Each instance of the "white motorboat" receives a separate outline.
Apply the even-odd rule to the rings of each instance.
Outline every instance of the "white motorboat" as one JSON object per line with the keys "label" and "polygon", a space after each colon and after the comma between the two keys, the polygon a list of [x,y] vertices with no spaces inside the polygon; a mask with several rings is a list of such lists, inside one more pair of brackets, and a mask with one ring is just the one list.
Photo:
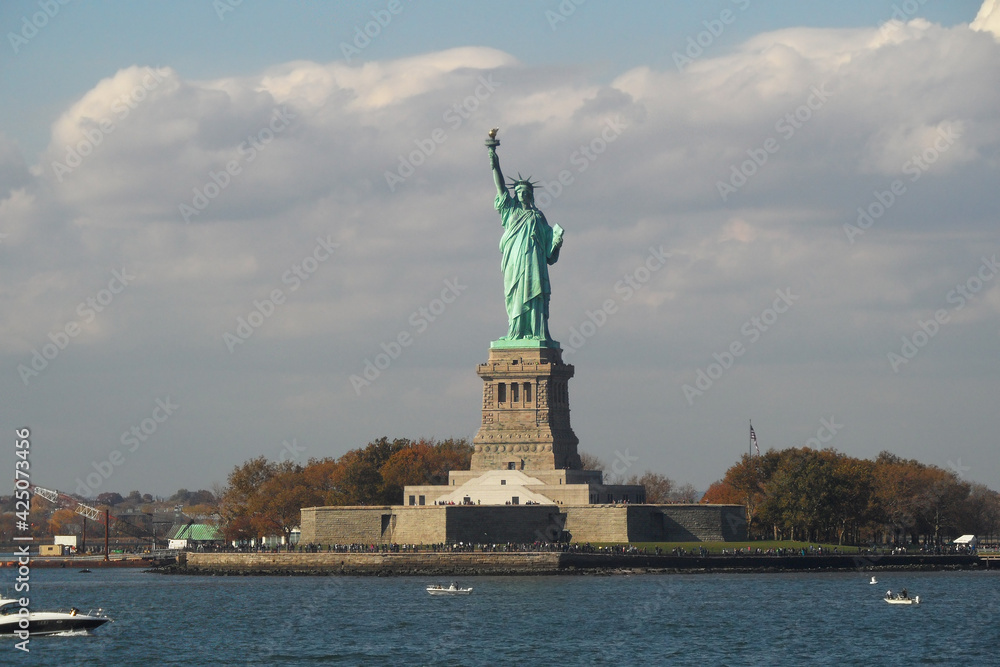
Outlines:
{"label": "white motorboat", "polygon": [[893,594],[891,590],[886,592],[884,599],[888,604],[907,605],[915,605],[920,603],[920,596],[910,597],[905,589],[901,593]]}
{"label": "white motorboat", "polygon": [[[69,612],[47,611],[32,611],[22,612],[22,606],[17,599],[0,599],[0,635],[13,635],[17,632],[26,630],[33,636],[75,632],[88,632],[112,620],[99,611],[97,615],[85,614],[73,607]],[[27,627],[22,627],[22,620],[27,617]]]}
{"label": "white motorboat", "polygon": [[439,585],[431,585],[426,588],[427,592],[432,595],[444,596],[459,595],[470,595],[473,589],[471,587],[467,588],[459,587],[454,581],[447,587]]}

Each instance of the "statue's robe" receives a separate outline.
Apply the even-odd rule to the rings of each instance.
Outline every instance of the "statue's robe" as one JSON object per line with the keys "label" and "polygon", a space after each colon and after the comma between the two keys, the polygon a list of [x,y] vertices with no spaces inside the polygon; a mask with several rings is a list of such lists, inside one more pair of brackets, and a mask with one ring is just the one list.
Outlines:
{"label": "statue's robe", "polygon": [[535,208],[526,208],[506,191],[496,196],[495,207],[499,213],[505,231],[500,241],[501,267],[504,277],[505,298],[509,321],[507,340],[525,339],[540,340],[551,340],[548,329],[548,304],[551,292],[547,267],[557,261],[561,242],[561,229],[558,234],[548,224],[542,212]]}

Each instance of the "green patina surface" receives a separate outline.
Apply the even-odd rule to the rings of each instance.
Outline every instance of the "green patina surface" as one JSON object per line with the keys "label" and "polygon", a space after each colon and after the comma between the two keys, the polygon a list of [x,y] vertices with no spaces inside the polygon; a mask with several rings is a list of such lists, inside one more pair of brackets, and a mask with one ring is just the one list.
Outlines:
{"label": "green patina surface", "polygon": [[542,212],[534,205],[533,185],[529,179],[515,178],[511,184],[514,194],[509,191],[500,168],[494,130],[487,144],[497,192],[494,205],[500,216],[504,231],[500,241],[501,263],[508,323],[508,334],[490,345],[494,348],[559,348],[558,343],[552,340],[548,328],[549,302],[551,293],[548,266],[557,263],[563,239],[563,229],[557,225],[550,226]]}
{"label": "green patina surface", "polygon": [[494,349],[536,349],[540,348],[561,349],[560,345],[557,341],[551,340],[526,339],[526,338],[512,340],[504,338],[490,342],[490,347]]}

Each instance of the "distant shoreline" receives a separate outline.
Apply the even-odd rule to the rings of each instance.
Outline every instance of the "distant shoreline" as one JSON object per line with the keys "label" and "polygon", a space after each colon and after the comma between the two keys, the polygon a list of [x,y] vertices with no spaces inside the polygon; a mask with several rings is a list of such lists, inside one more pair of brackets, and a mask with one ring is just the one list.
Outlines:
{"label": "distant shoreline", "polygon": [[750,573],[816,571],[956,570],[988,569],[984,563],[975,555],[769,556],[673,556],[542,552],[485,553],[477,552],[391,553],[294,553],[189,553],[176,564],[150,569],[155,573],[220,576],[287,575],[404,576],[496,576],[640,573]]}

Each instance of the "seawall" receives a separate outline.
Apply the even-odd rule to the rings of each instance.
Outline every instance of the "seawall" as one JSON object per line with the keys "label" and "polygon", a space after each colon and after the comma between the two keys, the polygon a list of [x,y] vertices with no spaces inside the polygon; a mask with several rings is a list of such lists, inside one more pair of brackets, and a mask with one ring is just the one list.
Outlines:
{"label": "seawall", "polygon": [[[161,560],[149,558],[116,556],[106,561],[102,557],[90,558],[64,557],[42,557],[31,555],[29,564],[30,568],[69,568],[73,569],[116,568],[126,567],[139,568],[147,568],[161,564],[173,563],[173,559]],[[20,563],[15,556],[12,560],[8,557],[0,560],[0,568],[12,568],[16,570]]]}
{"label": "seawall", "polygon": [[177,566],[177,572],[188,574],[329,574],[389,576],[400,575],[460,575],[557,574],[560,569],[560,553],[546,552],[493,553],[471,552],[377,553],[348,553],[325,552],[321,553],[187,553],[185,561]]}
{"label": "seawall", "polygon": [[348,575],[393,576],[419,575],[430,576],[527,575],[606,573],[621,571],[674,572],[735,572],[844,571],[978,569],[982,566],[977,556],[894,555],[866,557],[862,556],[675,556],[542,552],[488,553],[474,552],[363,553],[189,553],[176,565],[152,570],[164,573],[218,575]]}

